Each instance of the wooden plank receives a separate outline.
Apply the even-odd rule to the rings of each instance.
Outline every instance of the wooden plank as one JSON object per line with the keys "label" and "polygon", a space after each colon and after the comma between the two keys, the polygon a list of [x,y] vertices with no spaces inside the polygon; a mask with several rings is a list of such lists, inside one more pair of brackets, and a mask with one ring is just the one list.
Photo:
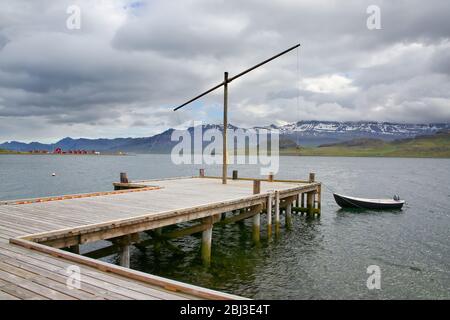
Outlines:
{"label": "wooden plank", "polygon": [[[129,299],[129,297],[118,295],[109,291],[104,291],[105,283],[110,283],[134,290],[140,292],[154,295],[157,291],[157,296],[166,299],[176,299],[176,300],[189,298],[190,299],[197,299],[197,297],[192,295],[186,294],[179,292],[174,292],[155,286],[145,283],[138,282],[134,280],[125,278],[121,276],[110,273],[107,274],[101,271],[85,266],[80,266],[83,275],[82,280],[84,290],[88,289],[91,283],[97,295],[104,296],[108,299]],[[19,246],[11,245],[0,245],[0,256],[5,255],[9,258],[15,259],[37,267],[43,268],[61,275],[67,277],[66,269],[71,263],[62,259],[43,254],[36,251],[29,250]]]}
{"label": "wooden plank", "polygon": [[54,274],[49,277],[41,276],[42,271],[38,270],[23,263],[18,262],[9,260],[0,262],[0,270],[14,274],[23,278],[28,279],[33,282],[76,299],[85,299],[92,300],[97,299],[95,295],[87,293],[83,291],[79,290],[69,289],[66,284],[65,278],[64,281],[55,281],[57,277],[56,278]]}
{"label": "wooden plank", "polygon": [[3,289],[0,287],[0,300],[20,300],[19,298],[10,294],[1,290]]}
{"label": "wooden plank", "polygon": [[3,281],[9,282],[17,286],[33,292],[38,295],[51,299],[62,300],[72,300],[73,298],[69,296],[48,288],[37,284],[28,280],[15,275],[11,273],[0,270],[0,279],[5,280]]}
{"label": "wooden plank", "polygon": [[[18,261],[25,263],[29,266],[41,269],[40,274],[49,274],[53,279],[60,280],[65,283],[67,279],[66,267],[70,265],[66,262],[56,260],[45,255],[36,255],[36,253],[17,253],[17,251],[0,250],[0,255],[6,255],[13,258]],[[117,294],[106,290],[104,284],[109,279],[100,279],[101,281],[95,277],[91,277],[91,274],[84,268],[82,268],[83,277],[81,278],[82,286],[82,290],[102,298],[118,300],[132,299],[126,296]],[[115,279],[110,278],[108,282],[115,282]],[[9,246],[12,248],[19,248],[21,247]],[[94,275],[98,274],[97,271]]]}
{"label": "wooden plank", "polygon": [[216,299],[220,300],[225,299],[244,299],[244,298],[207,289],[182,283],[177,281],[166,279],[156,276],[110,264],[102,261],[99,261],[60,250],[32,242],[22,239],[11,239],[11,243],[17,244],[26,248],[49,254],[54,256],[63,258],[69,261],[79,263],[99,269],[99,270],[113,273],[146,283],[154,285],[170,290],[186,293],[207,299]]}
{"label": "wooden plank", "polygon": [[49,299],[36,293],[32,291],[28,290],[16,285],[16,284],[9,283],[5,285],[3,285],[0,289],[0,290],[4,292],[21,300],[49,300]]}

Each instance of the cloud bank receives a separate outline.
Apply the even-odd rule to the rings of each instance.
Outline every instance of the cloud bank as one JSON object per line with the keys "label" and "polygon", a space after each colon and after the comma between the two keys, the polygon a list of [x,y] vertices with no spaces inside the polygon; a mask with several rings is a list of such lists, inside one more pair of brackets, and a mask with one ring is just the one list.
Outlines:
{"label": "cloud bank", "polygon": [[[279,124],[301,120],[366,120],[404,122],[450,122],[450,4],[447,0],[437,1],[305,1],[291,0],[269,1],[248,0],[242,1],[199,0],[179,1],[52,1],[48,0],[22,1],[0,1],[0,140],[34,140],[53,141],[64,136],[85,137],[148,136],[170,127],[180,126],[194,120],[221,123],[222,95],[219,91],[177,112],[173,112],[172,108],[222,80],[224,70],[234,74],[296,43],[301,43],[301,48],[230,84],[230,122],[240,126]],[[369,30],[366,25],[368,5],[378,5],[381,11],[381,30]],[[81,8],[81,29],[70,30],[65,26],[69,15],[66,11],[71,4]]]}

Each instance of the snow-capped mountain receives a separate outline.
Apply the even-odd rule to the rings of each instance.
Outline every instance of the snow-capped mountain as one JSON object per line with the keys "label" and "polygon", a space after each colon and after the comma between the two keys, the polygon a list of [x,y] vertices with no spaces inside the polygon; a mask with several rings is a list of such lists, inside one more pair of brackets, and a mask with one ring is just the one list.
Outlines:
{"label": "snow-capped mountain", "polygon": [[[280,146],[291,147],[297,145],[318,145],[351,140],[357,138],[373,138],[387,140],[392,140],[436,133],[441,130],[450,130],[450,123],[434,124],[407,124],[380,122],[342,122],[320,121],[300,121],[300,122],[279,126],[273,125],[265,127],[256,127],[252,129],[278,129],[280,133]],[[27,143],[13,141],[0,144],[0,148],[18,151],[41,150],[53,151],[56,147],[65,150],[81,149],[113,152],[118,151],[142,153],[168,153],[177,142],[171,141],[171,136],[174,129],[169,129],[161,133],[150,137],[138,138],[92,139],[79,139],[65,138],[53,144],[42,144],[37,142]],[[213,129],[222,130],[223,126],[214,124],[204,124],[202,130]],[[228,124],[228,130],[239,129],[235,125]],[[187,129],[192,133],[195,128]]]}
{"label": "snow-capped mountain", "polygon": [[345,122],[323,121],[298,121],[300,122],[278,126],[271,125],[270,128],[275,128],[280,130],[280,135],[293,140],[297,141],[301,144],[306,145],[315,145],[325,143],[343,141],[358,138],[374,138],[386,140],[392,140],[436,133],[441,130],[446,130],[450,129],[450,123],[420,124],[410,124],[382,122]]}

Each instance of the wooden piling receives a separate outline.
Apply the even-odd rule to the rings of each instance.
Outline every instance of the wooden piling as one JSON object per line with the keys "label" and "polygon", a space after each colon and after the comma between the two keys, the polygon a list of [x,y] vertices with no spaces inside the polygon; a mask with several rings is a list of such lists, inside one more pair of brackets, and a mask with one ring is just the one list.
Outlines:
{"label": "wooden piling", "polygon": [[76,254],[80,254],[80,246],[78,245],[73,245],[75,246],[71,246],[68,248],[68,252],[69,251]]}
{"label": "wooden piling", "polygon": [[309,216],[313,215],[314,207],[313,209],[314,196],[314,192],[308,192],[307,195],[307,212]]}
{"label": "wooden piling", "polygon": [[271,238],[272,232],[272,207],[273,195],[271,192],[268,197],[266,208],[267,214],[267,234],[269,239]]}
{"label": "wooden piling", "polygon": [[131,235],[126,235],[114,239],[112,240],[119,248],[119,265],[126,268],[130,268],[130,255],[131,239]]}
{"label": "wooden piling", "polygon": [[315,173],[309,173],[309,182],[311,183],[315,181]]}
{"label": "wooden piling", "polygon": [[285,220],[286,226],[287,228],[291,228],[292,224],[292,203],[293,202],[289,201],[286,207],[285,214]]}
{"label": "wooden piling", "polygon": [[120,174],[120,183],[129,183],[128,176],[127,178],[127,173],[123,172],[121,173]]}
{"label": "wooden piling", "polygon": [[259,180],[253,180],[253,194],[259,194],[260,192],[261,185],[261,181]]}
{"label": "wooden piling", "polygon": [[317,197],[318,197],[317,204],[318,213],[320,216],[321,212],[321,185],[318,186],[318,190]]}
{"label": "wooden piling", "polygon": [[277,235],[279,234],[280,224],[280,194],[278,190],[276,190],[275,193],[275,234]]}
{"label": "wooden piling", "polygon": [[252,234],[254,243],[257,244],[260,242],[260,213],[256,213],[253,217],[252,219],[253,225],[253,230]]}
{"label": "wooden piling", "polygon": [[127,268],[130,268],[130,245],[124,245],[121,247],[120,256],[120,266]]}
{"label": "wooden piling", "polygon": [[[260,209],[253,217],[253,240],[255,243],[259,243],[260,239]],[[259,194],[260,192],[260,187],[261,181],[259,180],[254,180],[253,185],[253,194]]]}
{"label": "wooden piling", "polygon": [[153,247],[154,253],[155,255],[159,255],[161,251],[161,242],[162,232],[162,228],[158,228],[154,230],[153,234],[155,239],[154,238]]}
{"label": "wooden piling", "polygon": [[274,174],[272,173],[271,172],[268,176],[268,180],[269,182],[273,182],[274,178]]}
{"label": "wooden piling", "polygon": [[211,263],[211,257],[212,237],[212,233],[213,225],[211,217],[210,217],[203,219],[203,223],[207,225],[207,227],[202,233],[201,254],[203,264],[205,267],[209,267]]}

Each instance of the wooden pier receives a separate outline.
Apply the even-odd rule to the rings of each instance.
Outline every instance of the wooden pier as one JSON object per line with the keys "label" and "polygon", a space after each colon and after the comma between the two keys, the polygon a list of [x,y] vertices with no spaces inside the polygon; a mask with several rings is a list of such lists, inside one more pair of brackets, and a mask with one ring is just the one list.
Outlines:
{"label": "wooden pier", "polygon": [[[243,299],[241,297],[171,280],[130,269],[130,246],[144,250],[151,245],[150,249],[158,250],[158,246],[174,238],[202,232],[201,255],[206,268],[214,258],[211,252],[212,232],[215,225],[237,222],[246,219],[252,219],[253,241],[260,242],[261,214],[267,214],[267,237],[278,235],[282,227],[280,218],[283,214],[286,228],[292,227],[292,212],[304,213],[311,216],[320,215],[321,184],[316,181],[313,173],[306,181],[277,180],[272,175],[265,179],[239,178],[236,171],[226,185],[221,183],[222,177],[208,177],[202,169],[198,177],[192,177],[128,182],[125,174],[121,174],[121,182],[114,184],[116,191],[35,199],[7,201],[0,202],[0,299]],[[80,270],[80,286],[73,288],[66,284],[74,267]],[[90,252],[84,252],[84,245],[106,239],[110,245]],[[96,260],[100,257],[119,254],[120,266]]]}

